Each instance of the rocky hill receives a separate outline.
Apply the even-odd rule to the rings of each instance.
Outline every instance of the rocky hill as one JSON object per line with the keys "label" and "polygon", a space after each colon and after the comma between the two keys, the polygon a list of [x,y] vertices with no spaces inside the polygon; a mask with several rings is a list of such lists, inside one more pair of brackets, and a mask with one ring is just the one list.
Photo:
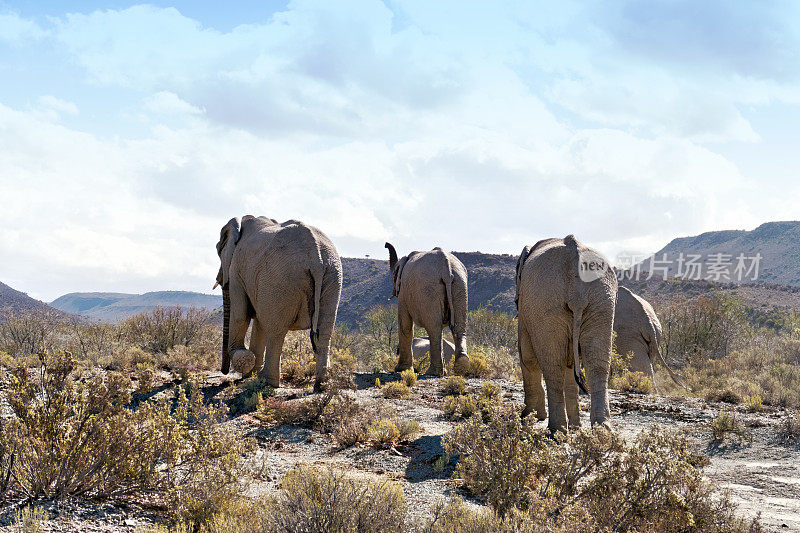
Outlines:
{"label": "rocky hill", "polygon": [[7,313],[17,313],[27,311],[44,311],[57,312],[52,308],[45,303],[30,297],[26,294],[20,291],[16,290],[1,282],[0,283],[0,320],[2,320],[2,316]]}
{"label": "rocky hill", "polygon": [[[658,263],[654,265],[648,261],[640,263],[641,269],[658,273],[660,277],[672,278],[686,273],[690,268],[687,262],[690,256],[697,257],[696,263],[700,263],[699,275],[701,279],[737,283],[752,283],[800,286],[800,221],[766,222],[751,231],[731,230],[708,232],[696,236],[676,238],[653,255]],[[756,256],[760,256],[757,266],[753,264]],[[742,255],[742,265],[738,259]],[[711,265],[718,264],[716,269]]]}
{"label": "rocky hill", "polygon": [[183,291],[158,291],[141,294],[111,293],[100,292],[70,293],[62,296],[51,302],[51,306],[68,313],[84,316],[92,319],[110,322],[115,322],[144,311],[148,311],[158,306],[169,307],[180,306],[184,308],[194,307],[215,310],[222,305],[221,295],[213,295]]}

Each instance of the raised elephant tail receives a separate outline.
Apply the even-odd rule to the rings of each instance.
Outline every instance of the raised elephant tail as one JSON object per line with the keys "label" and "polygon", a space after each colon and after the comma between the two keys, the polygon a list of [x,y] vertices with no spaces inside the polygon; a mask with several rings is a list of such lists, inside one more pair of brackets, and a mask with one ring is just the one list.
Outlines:
{"label": "raised elephant tail", "polygon": [[320,310],[320,303],[324,272],[324,266],[321,264],[312,270],[312,275],[314,291],[314,296],[311,331],[310,336],[313,350],[316,354],[317,348],[317,343],[319,336],[319,328],[318,326]]}

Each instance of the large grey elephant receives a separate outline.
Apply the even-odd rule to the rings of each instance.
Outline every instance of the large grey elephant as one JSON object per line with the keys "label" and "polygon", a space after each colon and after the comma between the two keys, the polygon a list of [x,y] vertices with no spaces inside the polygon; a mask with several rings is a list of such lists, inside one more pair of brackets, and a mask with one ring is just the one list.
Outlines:
{"label": "large grey elephant", "polygon": [[342,285],[342,266],[336,248],[327,236],[318,229],[295,220],[279,223],[272,218],[248,216],[233,218],[222,228],[216,248],[221,261],[217,282],[222,286],[224,315],[222,357],[222,372],[229,373],[232,356],[246,352],[244,341],[251,319],[253,326],[250,339],[250,351],[254,354],[255,370],[270,386],[278,387],[280,383],[280,359],[285,336],[289,330],[309,329],[313,349],[316,356],[316,373],[315,390],[319,390],[330,366],[329,351]]}
{"label": "large grey elephant", "polygon": [[586,370],[591,398],[591,424],[606,424],[610,416],[607,393],[612,343],[613,322],[617,289],[617,280],[612,267],[604,258],[569,235],[563,239],[550,238],[524,248],[517,262],[516,279],[518,318],[518,336],[525,400],[523,416],[533,412],[542,421],[545,417],[545,403],[541,380],[543,374],[547,388],[548,426],[553,431],[566,429],[568,416],[570,426],[579,426],[578,387],[585,388],[580,370],[581,359]]}
{"label": "large grey elephant", "polygon": [[398,297],[399,361],[394,371],[401,371],[413,367],[412,350],[413,326],[417,324],[425,328],[430,340],[430,366],[426,374],[440,376],[445,372],[442,357],[442,331],[445,326],[450,326],[455,342],[456,369],[460,371],[468,367],[469,363],[466,346],[466,332],[468,291],[466,267],[455,256],[438,247],[426,252],[415,251],[399,259],[394,247],[388,241],[385,245],[390,255],[390,272],[393,285],[393,295]]}
{"label": "large grey elephant", "polygon": [[657,357],[667,370],[674,381],[680,385],[680,382],[666,362],[660,351],[659,344],[662,340],[662,326],[652,306],[644,299],[624,287],[620,286],[618,290],[614,319],[615,343],[617,353],[624,355],[632,354],[629,364],[630,371],[640,372],[649,377],[655,386],[653,362]]}

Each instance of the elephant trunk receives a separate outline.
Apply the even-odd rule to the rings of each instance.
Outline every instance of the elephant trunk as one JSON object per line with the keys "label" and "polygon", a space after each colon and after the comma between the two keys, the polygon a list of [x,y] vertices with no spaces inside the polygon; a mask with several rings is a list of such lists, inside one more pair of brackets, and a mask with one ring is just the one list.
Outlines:
{"label": "elephant trunk", "polygon": [[398,258],[395,248],[390,243],[386,242],[385,247],[389,250],[390,258],[389,262],[390,272],[394,272],[394,269],[397,264]]}
{"label": "elephant trunk", "polygon": [[222,374],[228,374],[230,369],[230,355],[229,350],[230,328],[230,309],[231,305],[230,300],[229,286],[224,286],[222,291],[223,297],[223,328],[222,351]]}

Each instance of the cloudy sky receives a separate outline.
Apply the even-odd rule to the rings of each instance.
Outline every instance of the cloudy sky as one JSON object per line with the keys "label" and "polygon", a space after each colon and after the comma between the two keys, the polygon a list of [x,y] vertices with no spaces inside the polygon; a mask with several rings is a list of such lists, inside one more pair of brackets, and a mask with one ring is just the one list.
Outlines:
{"label": "cloudy sky", "polygon": [[0,2],[0,280],[45,301],[71,291],[141,291],[171,289],[210,291],[219,265],[214,248],[221,226],[232,216],[260,213],[280,220],[298,218],[322,228],[335,242],[341,255],[384,257],[383,241],[391,240],[401,252],[440,245],[451,250],[518,253],[525,243],[570,233],[612,257],[621,251],[654,252],[673,238],[718,229],[752,229],[764,221],[800,218],[800,190],[797,128],[800,121],[800,11],[797,2],[658,1],[646,2],[441,2],[393,0],[148,3],[74,1]]}

